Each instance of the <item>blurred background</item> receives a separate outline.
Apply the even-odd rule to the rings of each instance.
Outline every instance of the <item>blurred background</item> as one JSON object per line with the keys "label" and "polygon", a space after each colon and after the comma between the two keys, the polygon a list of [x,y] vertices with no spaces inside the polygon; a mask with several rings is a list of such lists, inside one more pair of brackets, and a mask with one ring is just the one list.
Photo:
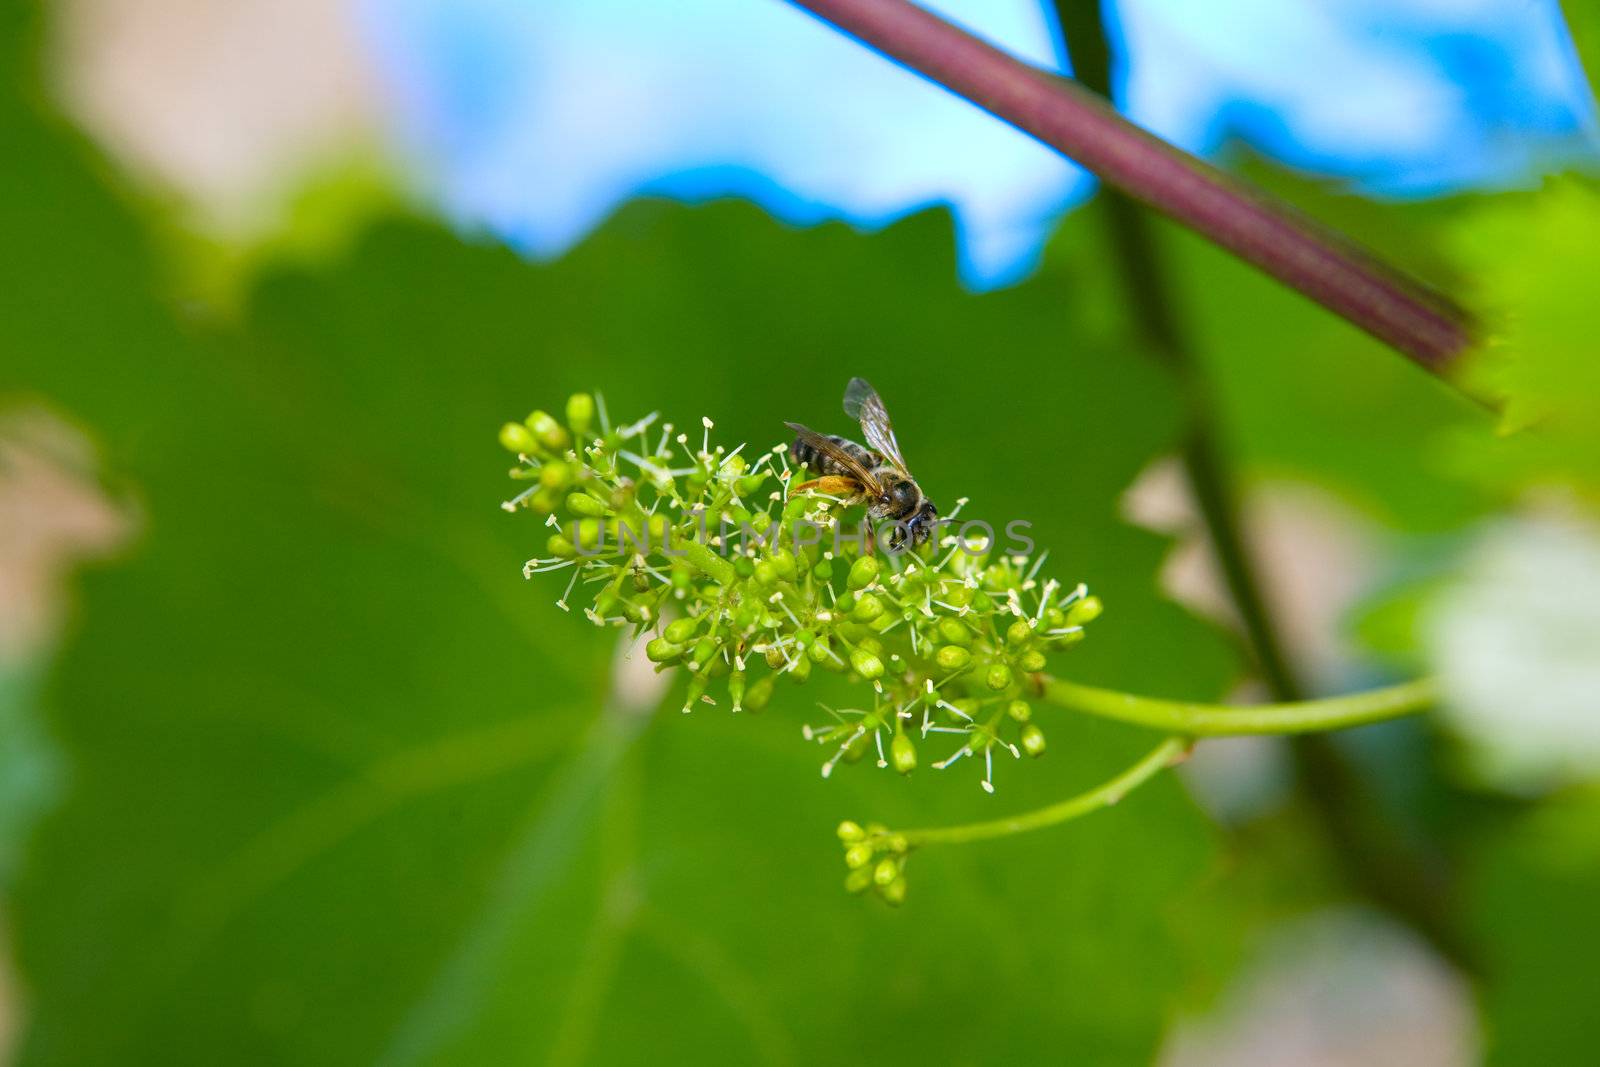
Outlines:
{"label": "blurred background", "polygon": [[[1592,87],[1600,14],[1587,0],[1107,0],[929,0],[928,6],[1023,57],[1108,91],[1132,120],[1276,193],[1471,305],[1489,327],[1469,380],[1510,400],[1493,414],[1324,312],[1167,223],[1128,212],[1072,164],[778,0],[235,0],[64,0],[11,5],[0,19],[0,236],[0,1055],[24,1064],[773,1062],[1425,1065],[1591,1063],[1600,954],[1600,368],[1592,287],[1600,238],[1600,128]],[[862,765],[823,781],[797,730],[828,680],[753,717],[655,715],[681,700],[610,634],[558,610],[559,580],[520,578],[545,533],[531,515],[510,515],[499,424],[597,388],[618,417],[713,418],[724,441],[778,444],[784,418],[833,423],[843,382],[858,373],[877,384],[929,492],[987,515],[1026,516],[1059,578],[1090,583],[1109,611],[1059,673],[1147,693],[1201,699],[1271,697],[1176,454],[1197,421],[1215,438],[1290,686],[1326,694],[1437,672],[1448,698],[1436,714],[1319,739],[1218,741],[1114,810],[1046,833],[919,855],[911,899],[896,912],[844,894],[832,828],[842,817],[934,825],[1027,810],[1100,780],[1148,747],[1136,729],[1062,717],[1045,761],[1006,770],[997,797],[928,771],[903,780]]]}

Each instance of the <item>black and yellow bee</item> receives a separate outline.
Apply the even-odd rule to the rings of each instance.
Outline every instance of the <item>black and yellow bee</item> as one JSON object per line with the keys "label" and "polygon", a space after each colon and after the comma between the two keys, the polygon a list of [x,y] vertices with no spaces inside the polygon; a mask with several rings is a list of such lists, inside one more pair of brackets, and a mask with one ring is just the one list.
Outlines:
{"label": "black and yellow bee", "polygon": [[913,548],[935,534],[939,517],[936,506],[928,500],[910,472],[901,453],[886,409],[875,389],[865,380],[856,376],[848,383],[843,402],[845,414],[858,420],[869,448],[841,436],[820,434],[797,422],[785,422],[798,436],[789,449],[792,459],[822,476],[793,488],[795,492],[813,490],[846,498],[853,503],[865,503],[871,517],[896,523],[890,546],[900,548],[908,538]]}

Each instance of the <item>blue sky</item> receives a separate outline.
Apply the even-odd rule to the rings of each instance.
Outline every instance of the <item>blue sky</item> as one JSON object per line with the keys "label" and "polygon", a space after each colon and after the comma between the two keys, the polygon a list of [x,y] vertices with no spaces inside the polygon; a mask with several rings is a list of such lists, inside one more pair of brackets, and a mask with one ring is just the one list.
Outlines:
{"label": "blue sky", "polygon": [[[963,279],[981,289],[1025,277],[1060,216],[1093,191],[1093,180],[1056,154],[779,0],[365,0],[363,29],[389,90],[393,122],[444,213],[465,228],[489,231],[534,257],[558,256],[634,195],[661,195],[696,201],[731,195],[747,197],[794,225],[838,218],[870,230],[930,204],[948,205],[954,217]],[[1234,138],[1298,168],[1342,180],[1374,195],[1423,196],[1461,188],[1529,184],[1545,171],[1595,163],[1599,141],[1593,100],[1552,0],[1123,0],[1107,11],[1127,62],[1115,90],[1119,104],[1134,120],[1192,151],[1213,156]],[[1064,53],[1049,4],[1030,0],[928,0],[928,6],[1032,62],[1064,70]]]}

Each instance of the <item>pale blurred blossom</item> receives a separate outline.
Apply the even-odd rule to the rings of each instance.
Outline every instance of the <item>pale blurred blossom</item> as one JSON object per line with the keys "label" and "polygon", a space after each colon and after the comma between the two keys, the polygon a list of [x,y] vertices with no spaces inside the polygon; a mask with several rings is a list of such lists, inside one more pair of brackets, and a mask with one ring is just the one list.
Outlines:
{"label": "pale blurred blossom", "polygon": [[1492,783],[1512,788],[1535,789],[1580,780],[1600,780],[1600,523],[1568,516],[1503,520],[1488,527],[1470,553],[1456,582],[1436,600],[1424,623],[1423,639],[1447,696],[1441,713],[1467,743],[1473,768]]}

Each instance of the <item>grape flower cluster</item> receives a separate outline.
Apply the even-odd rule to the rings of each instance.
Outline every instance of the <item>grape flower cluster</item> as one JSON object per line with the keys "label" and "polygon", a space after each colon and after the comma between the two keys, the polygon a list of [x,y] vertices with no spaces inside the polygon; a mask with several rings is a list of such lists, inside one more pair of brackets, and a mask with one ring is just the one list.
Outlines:
{"label": "grape flower cluster", "polygon": [[[627,424],[612,424],[600,397],[577,393],[567,401],[564,422],[542,410],[500,428],[500,442],[518,458],[509,476],[525,486],[502,507],[542,515],[549,530],[541,556],[526,561],[524,576],[571,571],[557,607],[580,611],[591,623],[648,637],[644,652],[659,670],[678,669],[688,677],[682,711],[723,703],[733,712],[763,710],[781,684],[804,685],[816,670],[840,673],[862,687],[859,708],[826,708],[828,721],[803,727],[803,736],[824,751],[821,774],[867,760],[907,775],[920,765],[923,747],[938,748],[937,770],[968,760],[982,769],[981,787],[993,793],[995,757],[1041,756],[1046,736],[1033,718],[1029,697],[1048,654],[1078,643],[1102,606],[1081,584],[1071,589],[1040,575],[1046,556],[1001,552],[991,532],[983,541],[953,522],[927,543],[894,551],[888,538],[837,521],[862,509],[838,498],[794,490],[808,475],[791,464],[784,444],[751,457],[743,444],[730,450],[711,442],[712,420],[702,419],[697,440],[653,414]],[[903,853],[880,827],[840,826],[852,890],[873,887],[892,903],[904,896]]]}

